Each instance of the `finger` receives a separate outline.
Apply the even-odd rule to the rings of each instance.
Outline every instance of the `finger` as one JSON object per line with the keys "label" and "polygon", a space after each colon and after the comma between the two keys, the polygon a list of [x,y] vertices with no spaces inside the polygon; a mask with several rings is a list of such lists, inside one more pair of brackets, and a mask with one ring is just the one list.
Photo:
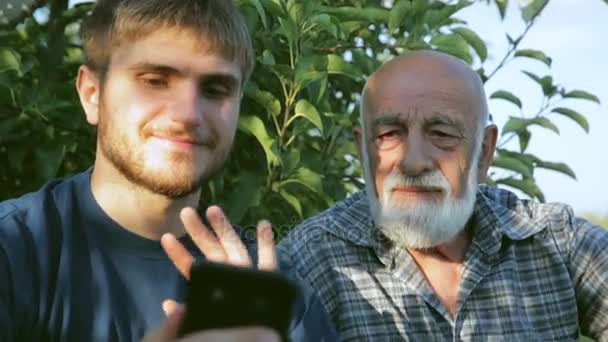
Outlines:
{"label": "finger", "polygon": [[173,315],[176,310],[185,311],[185,307],[184,305],[179,303],[174,300],[169,299],[162,302],[162,308],[164,312],[167,317]]}
{"label": "finger", "polygon": [[215,329],[203,331],[198,333],[186,336],[181,342],[195,342],[193,341],[201,342],[206,341],[215,342],[219,341],[226,342],[239,342],[243,341],[256,342],[276,342],[280,341],[280,337],[278,333],[270,328],[253,326],[255,327],[240,327],[220,329]]}
{"label": "finger", "polygon": [[224,263],[228,262],[228,259],[223,247],[216,236],[204,225],[196,211],[194,209],[187,207],[180,212],[180,217],[184,225],[186,230],[196,245],[209,261]]}
{"label": "finger", "polygon": [[257,228],[258,257],[258,268],[262,270],[271,271],[275,271],[278,267],[278,262],[277,258],[276,247],[274,241],[272,228],[270,222],[264,220],[258,223]]}
{"label": "finger", "polygon": [[169,316],[161,325],[161,326],[149,334],[146,335],[143,340],[145,342],[159,342],[172,341],[176,339],[179,331],[180,325],[184,315],[184,311],[183,308],[177,307]]}
{"label": "finger", "polygon": [[190,271],[194,258],[191,254],[175,237],[175,236],[169,233],[165,233],[161,238],[161,244],[170,259],[174,264],[179,271],[186,279],[190,279]]}
{"label": "finger", "polygon": [[215,206],[212,206],[207,209],[207,217],[212,228],[215,232],[228,258],[228,263],[239,266],[251,266],[251,259],[244,244],[239,236],[233,228],[231,224],[219,207]]}

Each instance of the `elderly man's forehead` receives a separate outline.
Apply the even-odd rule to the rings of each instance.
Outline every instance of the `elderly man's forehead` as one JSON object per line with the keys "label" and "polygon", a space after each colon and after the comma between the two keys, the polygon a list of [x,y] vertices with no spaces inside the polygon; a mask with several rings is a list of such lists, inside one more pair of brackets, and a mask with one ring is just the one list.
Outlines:
{"label": "elderly man's forehead", "polygon": [[[380,69],[369,78],[363,93],[362,114],[384,111],[391,111],[418,110],[444,112],[450,110],[456,110],[469,117],[476,117],[483,109],[485,101],[483,86],[477,74],[465,63],[452,57],[441,54],[425,52],[421,52],[410,55],[397,57],[383,65]],[[401,108],[386,108],[392,106]]]}

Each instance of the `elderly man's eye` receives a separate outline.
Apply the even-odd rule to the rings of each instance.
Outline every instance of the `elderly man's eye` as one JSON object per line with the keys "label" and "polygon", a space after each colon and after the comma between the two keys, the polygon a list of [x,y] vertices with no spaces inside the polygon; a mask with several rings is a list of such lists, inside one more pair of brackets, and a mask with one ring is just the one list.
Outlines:
{"label": "elderly man's eye", "polygon": [[457,138],[456,136],[450,133],[444,132],[445,131],[433,130],[435,131],[431,131],[431,135],[435,137],[442,138]]}
{"label": "elderly man's eye", "polygon": [[395,130],[390,131],[384,132],[377,136],[377,139],[385,140],[386,139],[392,139],[399,138],[399,131]]}

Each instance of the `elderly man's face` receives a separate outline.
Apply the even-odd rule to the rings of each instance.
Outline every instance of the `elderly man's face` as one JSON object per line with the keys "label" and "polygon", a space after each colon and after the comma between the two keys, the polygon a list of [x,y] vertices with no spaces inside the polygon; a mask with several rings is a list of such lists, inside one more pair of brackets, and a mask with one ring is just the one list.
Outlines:
{"label": "elderly man's face", "polygon": [[368,155],[363,161],[366,171],[366,179],[374,218],[389,238],[407,247],[416,248],[430,248],[452,239],[465,225],[472,212],[478,180],[478,165],[481,154],[482,130],[479,126],[481,107],[480,93],[470,72],[463,71],[431,61],[431,63],[419,63],[414,69],[390,65],[380,71],[368,82],[363,109],[364,133],[363,149]]}

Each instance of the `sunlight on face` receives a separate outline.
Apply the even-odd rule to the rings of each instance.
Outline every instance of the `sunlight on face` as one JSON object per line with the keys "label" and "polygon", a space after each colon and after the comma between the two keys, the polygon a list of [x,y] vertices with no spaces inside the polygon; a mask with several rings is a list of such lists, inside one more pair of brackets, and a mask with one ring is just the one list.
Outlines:
{"label": "sunlight on face", "polygon": [[119,171],[129,182],[153,192],[172,198],[181,197],[197,191],[206,180],[223,165],[230,150],[237,125],[240,99],[241,70],[239,66],[216,53],[197,49],[196,38],[186,32],[160,31],[113,53],[111,65],[101,98],[99,121],[99,146],[103,162]]}
{"label": "sunlight on face", "polygon": [[[381,200],[375,195],[374,180],[370,162],[366,146],[363,150],[366,191],[372,215],[377,226],[388,238],[399,246],[416,249],[431,248],[451,240],[463,229],[472,213],[476,197],[477,185],[477,167],[480,155],[481,143],[474,150],[474,156],[467,178],[466,188],[461,198],[455,198],[447,178],[437,169],[415,177],[404,176],[399,169],[394,169],[386,178],[383,184],[383,188],[378,190]],[[393,194],[396,189],[406,186],[440,189],[443,196],[439,199],[418,199],[410,201],[394,198]]]}

